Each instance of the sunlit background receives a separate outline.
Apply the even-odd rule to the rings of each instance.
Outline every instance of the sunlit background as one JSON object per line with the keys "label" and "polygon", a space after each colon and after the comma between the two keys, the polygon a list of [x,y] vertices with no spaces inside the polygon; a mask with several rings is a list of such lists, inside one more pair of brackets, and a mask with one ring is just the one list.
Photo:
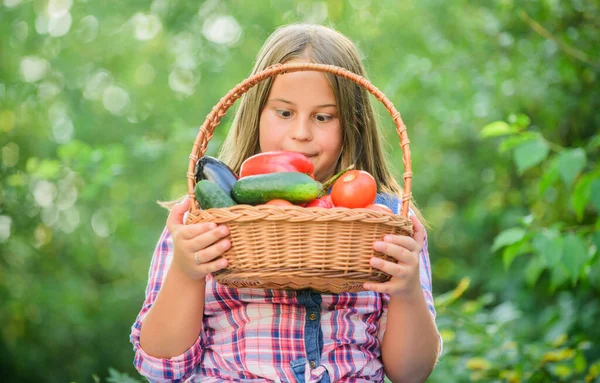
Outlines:
{"label": "sunlit background", "polygon": [[[402,114],[411,140],[416,201],[430,224],[429,239],[438,321],[444,340],[444,354],[429,381],[598,382],[600,370],[600,333],[595,322],[600,316],[600,222],[600,168],[598,164],[600,113],[600,7],[596,1],[575,0],[405,1],[390,0],[270,1],[184,1],[3,0],[0,7],[0,379],[5,382],[142,381],[132,366],[133,352],[128,339],[130,328],[142,304],[149,262],[168,213],[155,203],[186,194],[188,157],[199,126],[220,98],[249,75],[256,54],[267,36],[280,24],[303,21],[333,26],[352,39],[360,50],[371,81],[387,95]],[[388,157],[399,180],[403,170],[397,134],[389,116],[379,104],[377,108]],[[231,123],[231,111],[216,130],[207,154],[215,155]]]}

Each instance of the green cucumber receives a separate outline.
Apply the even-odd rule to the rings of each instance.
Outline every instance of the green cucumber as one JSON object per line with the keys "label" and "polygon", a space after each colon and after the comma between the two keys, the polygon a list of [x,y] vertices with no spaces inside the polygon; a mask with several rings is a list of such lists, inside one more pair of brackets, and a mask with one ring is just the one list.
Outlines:
{"label": "green cucumber", "polygon": [[231,194],[234,200],[241,204],[247,204],[254,205],[263,204],[274,199],[283,199],[293,203],[303,203],[311,201],[318,197],[322,190],[322,185],[304,173],[296,172],[279,172],[274,173],[255,175],[241,178],[234,184]]}
{"label": "green cucumber", "polygon": [[202,209],[219,208],[224,208],[236,205],[236,202],[217,184],[207,180],[200,180],[195,186],[194,190],[196,198]]}

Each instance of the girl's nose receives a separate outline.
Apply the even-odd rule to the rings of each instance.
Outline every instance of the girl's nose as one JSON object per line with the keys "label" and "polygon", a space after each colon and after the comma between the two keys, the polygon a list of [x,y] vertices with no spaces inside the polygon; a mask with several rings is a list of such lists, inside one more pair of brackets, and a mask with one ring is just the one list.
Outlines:
{"label": "girl's nose", "polygon": [[301,141],[308,141],[312,139],[311,124],[310,119],[304,118],[297,118],[294,122],[291,131],[291,135],[293,139]]}

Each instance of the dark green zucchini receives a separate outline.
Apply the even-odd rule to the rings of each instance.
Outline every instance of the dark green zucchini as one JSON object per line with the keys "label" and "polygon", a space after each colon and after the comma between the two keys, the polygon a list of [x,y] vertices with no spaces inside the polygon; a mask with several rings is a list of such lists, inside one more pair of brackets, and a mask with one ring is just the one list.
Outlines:
{"label": "dark green zucchini", "polygon": [[240,178],[234,185],[231,194],[234,200],[241,204],[247,204],[254,205],[263,204],[274,199],[283,199],[293,203],[302,203],[311,201],[318,197],[322,189],[322,185],[304,173],[296,172],[279,172],[249,176]]}
{"label": "dark green zucchini", "polygon": [[236,203],[221,187],[212,181],[204,180],[200,180],[195,186],[194,190],[197,201],[202,209],[219,208],[224,208],[236,205]]}

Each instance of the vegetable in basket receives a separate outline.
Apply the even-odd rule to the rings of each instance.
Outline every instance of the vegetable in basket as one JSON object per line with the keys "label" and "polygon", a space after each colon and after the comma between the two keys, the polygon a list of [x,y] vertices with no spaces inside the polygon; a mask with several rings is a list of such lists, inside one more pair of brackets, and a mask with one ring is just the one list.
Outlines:
{"label": "vegetable in basket", "polygon": [[235,201],[230,197],[229,193],[225,192],[220,186],[213,182],[208,180],[201,180],[195,185],[194,192],[197,200],[201,208],[205,209],[216,208],[224,208],[236,205]]}
{"label": "vegetable in basket", "polygon": [[361,170],[351,170],[333,184],[331,195],[333,203],[336,207],[359,208],[363,208],[370,204],[373,204],[377,194],[377,184],[373,176],[368,172]]}
{"label": "vegetable in basket", "polygon": [[332,201],[331,195],[325,195],[327,196],[320,197],[312,201],[307,204],[306,205],[307,208],[316,207],[320,207],[329,209],[335,207]]}
{"label": "vegetable in basket", "polygon": [[197,162],[195,170],[195,178],[196,182],[203,180],[212,181],[220,187],[229,195],[233,186],[238,178],[234,171],[221,161],[215,158],[208,156],[203,156]]}
{"label": "vegetable in basket", "polygon": [[275,199],[282,199],[297,204],[309,202],[325,194],[331,185],[342,175],[355,166],[351,166],[343,170],[332,177],[326,182],[322,184],[306,174],[295,171],[270,173],[241,177],[235,184],[231,192],[231,195],[235,201],[241,204],[246,204],[255,205],[262,204]]}
{"label": "vegetable in basket", "polygon": [[306,174],[297,172],[277,172],[279,173],[262,174],[244,177],[240,178],[235,184],[231,193],[233,199],[239,203],[253,205],[262,204],[275,199],[282,199],[294,203],[302,203],[310,201],[318,197],[321,190],[319,183]]}
{"label": "vegetable in basket", "polygon": [[298,172],[306,174],[313,178],[314,165],[307,156],[299,152],[283,151],[270,151],[257,154],[248,158],[242,163],[240,171],[240,178],[255,175],[279,172]]}

